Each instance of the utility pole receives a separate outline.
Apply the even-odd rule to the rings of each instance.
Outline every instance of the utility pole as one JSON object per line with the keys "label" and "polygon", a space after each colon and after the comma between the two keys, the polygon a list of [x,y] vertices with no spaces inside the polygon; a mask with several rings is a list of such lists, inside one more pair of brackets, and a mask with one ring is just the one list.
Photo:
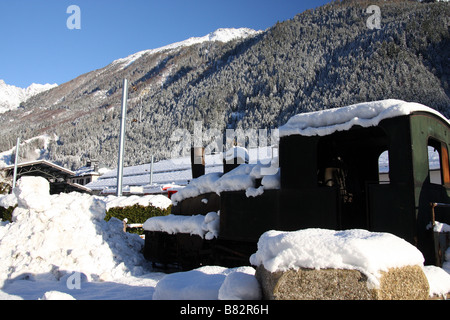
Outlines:
{"label": "utility pole", "polygon": [[122,191],[123,169],[124,145],[125,130],[126,122],[127,103],[128,95],[128,83],[127,79],[124,79],[123,84],[122,106],[121,115],[120,137],[119,144],[118,168],[117,171],[117,197],[122,196]]}
{"label": "utility pole", "polygon": [[150,173],[150,185],[153,185],[153,171],[154,159],[154,155],[152,155],[151,158]]}
{"label": "utility pole", "polygon": [[13,176],[13,184],[12,188],[14,189],[16,185],[17,173],[17,169],[19,156],[19,152],[20,138],[17,138],[16,151],[15,156],[15,160]]}

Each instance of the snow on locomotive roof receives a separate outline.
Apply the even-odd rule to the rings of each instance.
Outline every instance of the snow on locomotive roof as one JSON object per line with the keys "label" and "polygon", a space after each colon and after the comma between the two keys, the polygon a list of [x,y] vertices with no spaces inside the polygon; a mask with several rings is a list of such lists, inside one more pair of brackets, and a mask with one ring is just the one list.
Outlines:
{"label": "snow on locomotive roof", "polygon": [[441,114],[435,110],[419,103],[406,102],[401,100],[388,99],[379,101],[361,103],[339,108],[335,108],[313,112],[298,114],[290,118],[287,123],[279,128],[280,137],[292,135],[315,136],[323,136],[331,134],[337,131],[345,131],[356,125],[364,127],[376,126],[381,120],[406,115],[420,111],[435,114],[446,122],[450,124],[448,120]]}

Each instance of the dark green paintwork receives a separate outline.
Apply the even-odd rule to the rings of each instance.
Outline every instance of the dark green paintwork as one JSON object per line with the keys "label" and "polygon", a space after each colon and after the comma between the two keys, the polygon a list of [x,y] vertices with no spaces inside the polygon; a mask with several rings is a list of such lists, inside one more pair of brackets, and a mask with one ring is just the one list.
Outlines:
{"label": "dark green paintwork", "polygon": [[[430,202],[449,202],[449,189],[441,185],[431,185],[429,179],[428,156],[427,146],[430,137],[449,145],[449,128],[447,123],[435,115],[424,113],[419,113],[406,116],[402,116],[381,121],[378,126],[369,128],[355,127],[347,131],[334,133],[323,137],[316,136],[310,137],[296,135],[281,138],[280,147],[281,189],[267,192],[256,198],[247,198],[243,192],[225,192],[221,194],[221,238],[255,242],[263,232],[271,229],[288,231],[309,228],[348,229],[359,228],[377,232],[388,232],[396,235],[417,246],[424,253],[427,263],[434,264],[434,247],[431,230],[426,229],[431,220]],[[337,155],[342,159],[348,174],[347,188],[353,197],[351,202],[345,202],[340,195],[337,187],[321,186],[318,172],[329,165]],[[381,153],[389,150],[390,182],[382,185],[378,180],[378,159]]]}

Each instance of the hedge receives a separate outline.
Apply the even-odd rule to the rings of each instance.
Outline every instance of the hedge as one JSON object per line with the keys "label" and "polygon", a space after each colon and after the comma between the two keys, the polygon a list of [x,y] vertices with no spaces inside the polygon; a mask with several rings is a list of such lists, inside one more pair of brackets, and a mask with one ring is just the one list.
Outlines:
{"label": "hedge", "polygon": [[7,221],[11,222],[12,217],[12,213],[17,206],[18,205],[6,208],[0,206],[0,220],[3,221]]}
{"label": "hedge", "polygon": [[[159,216],[168,216],[171,212],[171,206],[165,209],[158,208],[151,205],[147,206],[143,206],[138,204],[134,204],[136,205],[125,207],[114,207],[109,209],[106,213],[105,220],[108,221],[113,217],[123,221],[126,217],[128,224],[142,224],[148,219],[152,217]],[[130,229],[132,230],[127,230],[128,232],[142,234],[144,231],[137,229]]]}
{"label": "hedge", "polygon": [[[151,205],[145,206],[134,204],[136,205],[125,207],[114,207],[109,209],[106,213],[105,220],[108,221],[113,217],[114,217],[120,220],[128,219],[127,224],[142,224],[148,219],[152,217],[159,216],[165,216],[171,214],[171,206],[165,209],[158,208]],[[0,221],[11,221],[12,213],[17,206],[6,208],[0,206]],[[129,230],[129,232],[136,233],[142,233],[142,230]]]}

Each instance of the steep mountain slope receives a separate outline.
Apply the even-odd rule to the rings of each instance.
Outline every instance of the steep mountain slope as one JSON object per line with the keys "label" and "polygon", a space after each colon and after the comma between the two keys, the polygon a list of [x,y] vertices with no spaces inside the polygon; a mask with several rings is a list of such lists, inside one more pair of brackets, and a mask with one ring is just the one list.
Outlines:
{"label": "steep mountain slope", "polygon": [[54,134],[59,138],[49,144],[50,159],[71,168],[83,165],[87,158],[98,158],[103,165],[115,167],[117,159],[122,79],[127,78],[132,85],[129,91],[126,155],[125,164],[130,165],[148,162],[153,153],[158,159],[169,157],[176,142],[169,140],[175,129],[188,129],[192,134],[194,121],[203,121],[203,130],[214,129],[219,133],[226,128],[261,129],[278,127],[295,113],[348,105],[359,102],[393,98],[423,103],[450,116],[450,62],[450,39],[448,25],[450,3],[420,3],[413,1],[370,1],[381,8],[381,29],[369,29],[366,23],[371,14],[365,13],[369,3],[365,1],[339,1],[300,14],[261,33],[250,32],[250,36],[225,42],[215,41],[201,41],[170,46],[162,50],[148,50],[114,62],[104,68],[88,73],[28,100],[20,109],[0,115],[2,140],[0,150],[9,150],[15,143],[18,134],[25,139],[43,134]]}

